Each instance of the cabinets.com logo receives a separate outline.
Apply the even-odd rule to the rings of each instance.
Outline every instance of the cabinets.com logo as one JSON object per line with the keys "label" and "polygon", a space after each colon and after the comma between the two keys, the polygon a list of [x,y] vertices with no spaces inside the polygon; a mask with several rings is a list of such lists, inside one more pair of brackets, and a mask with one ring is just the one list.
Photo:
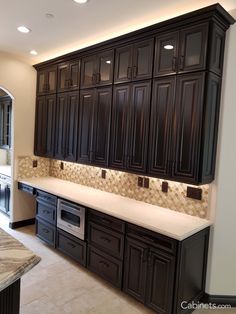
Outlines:
{"label": "cabinets.com logo", "polygon": [[182,301],[181,304],[181,309],[187,310],[188,309],[201,310],[210,309],[208,310],[215,309],[230,309],[231,307],[231,305],[227,304],[221,304],[217,305],[214,303],[209,303],[207,304],[198,302],[196,303],[192,301],[193,302]]}

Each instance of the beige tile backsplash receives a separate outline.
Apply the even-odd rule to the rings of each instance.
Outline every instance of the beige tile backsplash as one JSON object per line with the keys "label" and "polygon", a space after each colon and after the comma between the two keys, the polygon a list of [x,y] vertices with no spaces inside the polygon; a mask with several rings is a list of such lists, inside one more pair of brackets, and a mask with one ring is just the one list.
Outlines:
{"label": "beige tile backsplash", "polygon": [[[44,158],[26,156],[18,158],[18,178],[20,179],[24,178],[45,176],[49,175],[55,177],[95,188],[127,197],[148,203],[160,206],[188,214],[204,218],[208,216],[208,207],[209,185],[205,185],[201,186],[203,192],[201,201],[191,199],[186,197],[186,193],[187,185],[182,183],[168,181],[169,185],[169,189],[168,193],[163,193],[161,190],[161,186],[162,180],[150,177],[150,185],[149,189],[141,188],[137,186],[137,175],[111,170],[106,170],[106,179],[101,179],[101,168],[76,164],[77,163],[64,162],[64,170],[60,170],[60,161],[52,160]],[[38,167],[33,169],[32,164],[33,158],[34,159],[38,160]]]}

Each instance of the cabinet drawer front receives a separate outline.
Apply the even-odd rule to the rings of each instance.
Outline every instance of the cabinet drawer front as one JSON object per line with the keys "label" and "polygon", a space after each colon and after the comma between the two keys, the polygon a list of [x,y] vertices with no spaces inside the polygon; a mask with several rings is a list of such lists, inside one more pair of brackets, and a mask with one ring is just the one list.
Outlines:
{"label": "cabinet drawer front", "polygon": [[33,195],[35,194],[35,189],[32,187],[20,182],[18,182],[18,189],[30,194]]}
{"label": "cabinet drawer front", "polygon": [[39,238],[43,240],[54,247],[55,247],[55,242],[56,228],[51,225],[46,223],[38,218],[36,218],[36,234]]}
{"label": "cabinet drawer front", "polygon": [[162,235],[143,228],[141,227],[130,224],[128,224],[127,227],[127,235],[135,239],[143,242],[169,253],[174,254],[176,253],[177,243],[178,241]]}
{"label": "cabinet drawer front", "polygon": [[38,216],[48,222],[54,224],[56,224],[56,207],[46,203],[45,202],[37,201],[36,210],[37,216]]}
{"label": "cabinet drawer front", "polygon": [[112,257],[107,255],[91,246],[88,246],[87,267],[87,268],[96,273],[100,276],[114,285],[120,288],[121,287],[122,279],[122,262]]}
{"label": "cabinet drawer front", "polygon": [[102,227],[94,223],[90,223],[89,225],[88,234],[89,242],[94,245],[98,247],[109,254],[113,255],[113,256],[118,258],[123,259],[124,237],[124,236],[107,228]]}
{"label": "cabinet drawer front", "polygon": [[37,201],[43,201],[47,203],[51,203],[49,204],[56,206],[57,204],[57,197],[48,193],[41,191],[37,190]]}
{"label": "cabinet drawer front", "polygon": [[95,222],[106,227],[108,227],[117,231],[124,233],[125,229],[125,223],[122,221],[118,219],[105,214],[101,213],[97,211],[89,210],[89,221]]}
{"label": "cabinet drawer front", "polygon": [[83,241],[78,239],[63,231],[59,229],[57,229],[57,248],[61,251],[75,260],[81,264],[85,266],[86,264],[86,243]]}

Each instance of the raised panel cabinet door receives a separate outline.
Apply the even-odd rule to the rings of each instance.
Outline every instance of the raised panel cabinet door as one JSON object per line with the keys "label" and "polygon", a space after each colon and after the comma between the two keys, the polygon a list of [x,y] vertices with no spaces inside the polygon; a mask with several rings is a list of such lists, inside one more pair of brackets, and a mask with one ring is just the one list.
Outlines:
{"label": "raised panel cabinet door", "polygon": [[151,249],[148,260],[147,288],[147,293],[146,304],[156,312],[166,314],[172,314],[173,293],[174,289],[175,269],[175,259],[173,256]]}
{"label": "raised panel cabinet door", "polygon": [[69,64],[67,63],[63,63],[58,66],[58,84],[57,91],[59,92],[63,92],[67,90],[68,88],[68,82],[69,84],[68,77],[69,79],[68,74]]}
{"label": "raised panel cabinet door", "polygon": [[109,157],[110,157],[109,164],[110,167],[119,169],[123,169],[126,167],[127,149],[127,128],[129,107],[130,93],[130,89],[131,87],[129,83],[125,85],[118,85],[114,86],[113,93],[112,115],[111,124],[110,152]]}
{"label": "raised panel cabinet door", "polygon": [[37,80],[37,95],[43,95],[51,93],[56,93],[57,85],[57,66],[51,66],[51,67],[38,71]]}
{"label": "raised panel cabinet door", "polygon": [[109,138],[110,130],[111,110],[112,90],[111,86],[106,88],[100,88],[96,90],[96,98],[94,108],[93,136],[92,163],[98,165],[108,166]]}
{"label": "raised panel cabinet door", "polygon": [[45,97],[43,96],[37,98],[36,103],[35,121],[35,125],[34,144],[34,154],[38,156],[44,156],[44,152],[45,132],[45,128],[44,113],[45,101]]}
{"label": "raised panel cabinet door", "polygon": [[149,250],[147,245],[139,241],[135,241],[135,240],[128,237],[126,239],[125,249],[124,268],[124,275],[123,290],[127,293],[134,297],[138,300],[144,303],[145,299],[146,278],[147,274],[147,266],[148,252]]}
{"label": "raised panel cabinet door", "polygon": [[207,23],[194,26],[188,27],[184,29],[180,32],[180,48],[179,59],[178,72],[184,72],[198,70],[204,70],[206,66],[207,48],[208,28],[208,24]]}
{"label": "raised panel cabinet door", "polygon": [[132,75],[132,80],[148,79],[152,77],[153,62],[154,46],[154,38],[139,42],[134,44],[133,49],[133,60]]}
{"label": "raised panel cabinet door", "polygon": [[76,161],[77,145],[78,139],[78,135],[79,107],[79,93],[80,92],[77,91],[73,92],[67,93],[67,101],[66,122],[66,126],[65,147],[65,160],[72,161]]}
{"label": "raised panel cabinet door", "polygon": [[177,68],[178,46],[178,39],[179,33],[177,32],[173,32],[169,33],[166,33],[157,37],[156,38],[155,50],[154,69],[154,76],[161,76],[165,75],[174,74],[177,72]]}
{"label": "raised panel cabinet door", "polygon": [[114,51],[112,50],[108,50],[110,51],[101,52],[103,53],[98,54],[97,59],[96,84],[103,85],[111,84],[113,82],[113,78],[114,58]]}
{"label": "raised panel cabinet door", "polygon": [[38,71],[37,76],[37,95],[45,95],[43,94],[47,93],[47,71],[45,70],[40,70],[42,71]]}
{"label": "raised panel cabinet door", "polygon": [[55,128],[55,142],[54,155],[56,159],[62,159],[63,161],[65,154],[66,134],[67,114],[67,93],[61,93],[63,94],[58,94],[57,99],[56,111]]}
{"label": "raised panel cabinet door", "polygon": [[97,63],[97,59],[96,55],[93,55],[88,57],[82,58],[81,65],[81,86],[82,88],[91,87],[95,85],[96,83],[96,73]]}
{"label": "raised panel cabinet door", "polygon": [[153,83],[152,99],[150,121],[149,148],[149,158],[148,173],[158,176],[163,177],[170,177],[170,154],[172,123],[173,110],[175,91],[176,77],[166,77],[168,78],[156,79]]}
{"label": "raised panel cabinet door", "polygon": [[80,76],[80,62],[78,61],[71,61],[69,64],[69,82],[68,80],[69,88],[70,90],[74,90],[79,88]]}
{"label": "raised panel cabinet door", "polygon": [[49,69],[48,70],[48,85],[47,89],[48,93],[56,93],[57,89],[57,68],[58,67],[54,66]]}
{"label": "raised panel cabinet door", "polygon": [[128,160],[127,165],[127,169],[138,172],[145,173],[147,169],[147,151],[148,143],[149,123],[150,103],[151,85],[151,81],[147,81],[140,83],[134,83],[132,87],[129,115],[128,128],[128,151],[127,156]]}
{"label": "raised panel cabinet door", "polygon": [[117,83],[131,81],[132,77],[132,54],[133,48],[132,50],[132,45],[127,45],[129,46],[123,46],[116,49],[115,60],[115,65],[114,82]]}
{"label": "raised panel cabinet door", "polygon": [[95,91],[96,90],[93,89],[84,91],[86,90],[80,92],[79,118],[79,128],[78,141],[78,145],[77,152],[78,150],[77,161],[80,163],[89,163],[91,162],[92,154],[92,147],[93,125],[93,121],[94,99],[94,95]]}
{"label": "raised panel cabinet door", "polygon": [[174,179],[189,183],[194,183],[198,182],[199,169],[200,147],[202,127],[203,105],[203,91],[205,80],[205,73],[196,73],[194,74],[188,74],[180,76],[177,79],[176,100],[174,118],[174,129],[173,133],[175,138],[175,142],[173,152],[174,156],[173,157],[174,162],[172,175]]}

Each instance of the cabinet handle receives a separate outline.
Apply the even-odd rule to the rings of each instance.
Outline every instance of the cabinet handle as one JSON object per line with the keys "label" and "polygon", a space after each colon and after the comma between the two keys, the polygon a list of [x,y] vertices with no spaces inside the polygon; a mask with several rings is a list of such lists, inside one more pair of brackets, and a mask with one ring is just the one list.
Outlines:
{"label": "cabinet handle", "polygon": [[96,76],[95,72],[92,76],[92,83],[95,84],[96,84]]}
{"label": "cabinet handle", "polygon": [[107,267],[109,267],[109,264],[108,263],[103,261],[99,261],[99,264],[101,264]]}
{"label": "cabinet handle", "polygon": [[101,74],[99,73],[97,73],[96,78],[96,84],[99,84],[101,80]]}
{"label": "cabinet handle", "polygon": [[130,79],[132,78],[132,69],[133,68],[129,67],[127,69],[127,78]]}
{"label": "cabinet handle", "polygon": [[175,73],[176,71],[176,57],[173,57],[172,60],[172,69]]}
{"label": "cabinet handle", "polygon": [[181,56],[179,62],[179,69],[182,70],[183,70],[184,66],[184,56]]}
{"label": "cabinet handle", "polygon": [[42,231],[47,234],[48,232],[49,234],[49,230],[45,228],[42,228]]}
{"label": "cabinet handle", "polygon": [[47,210],[43,210],[43,213],[49,214],[50,212]]}
{"label": "cabinet handle", "polygon": [[71,248],[75,248],[76,247],[73,243],[69,242],[67,242],[67,245],[71,247]]}
{"label": "cabinet handle", "polygon": [[102,236],[101,238],[100,236],[100,239],[106,241],[104,242],[110,243],[112,241],[106,237]]}
{"label": "cabinet handle", "polygon": [[101,220],[102,222],[107,224],[111,224],[111,221],[110,220],[105,218],[101,218]]}
{"label": "cabinet handle", "polygon": [[136,78],[137,76],[138,71],[138,67],[137,66],[133,66],[133,77]]}

